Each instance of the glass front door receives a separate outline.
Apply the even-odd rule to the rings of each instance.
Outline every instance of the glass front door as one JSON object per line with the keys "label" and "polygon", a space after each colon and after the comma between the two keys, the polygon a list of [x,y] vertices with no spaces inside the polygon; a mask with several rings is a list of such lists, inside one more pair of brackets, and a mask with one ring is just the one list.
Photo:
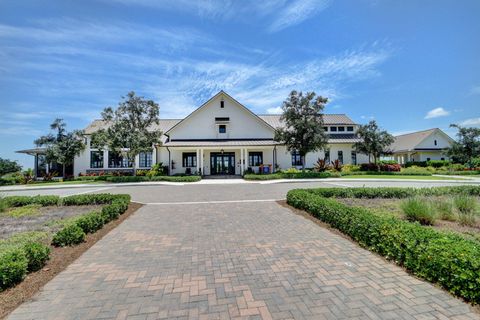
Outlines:
{"label": "glass front door", "polygon": [[211,153],[211,175],[235,175],[235,153]]}

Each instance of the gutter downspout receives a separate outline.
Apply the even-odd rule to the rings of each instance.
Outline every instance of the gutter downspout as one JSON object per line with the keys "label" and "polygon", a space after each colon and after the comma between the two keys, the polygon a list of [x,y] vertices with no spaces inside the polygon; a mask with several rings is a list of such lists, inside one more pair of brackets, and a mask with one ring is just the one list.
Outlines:
{"label": "gutter downspout", "polygon": [[272,157],[273,159],[273,164],[272,173],[275,173],[276,171],[276,145],[274,145]]}
{"label": "gutter downspout", "polygon": [[[166,148],[168,152],[168,171],[169,169],[168,175],[171,175],[171,152],[168,146],[166,146]],[[167,143],[170,139],[170,136],[166,134],[164,135],[167,136],[167,141],[166,141]]]}

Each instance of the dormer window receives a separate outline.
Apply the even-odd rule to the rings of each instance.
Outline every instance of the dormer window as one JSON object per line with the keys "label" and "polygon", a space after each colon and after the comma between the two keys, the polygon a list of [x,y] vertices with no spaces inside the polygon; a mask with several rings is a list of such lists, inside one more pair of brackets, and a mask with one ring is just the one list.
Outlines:
{"label": "dormer window", "polygon": [[221,134],[225,134],[226,132],[226,125],[220,125],[218,126],[219,130],[218,132]]}
{"label": "dormer window", "polygon": [[347,126],[347,131],[349,132],[353,132],[354,131],[354,127],[352,126]]}
{"label": "dormer window", "polygon": [[220,103],[220,108],[224,108],[224,100],[221,100]]}
{"label": "dormer window", "polygon": [[330,126],[330,131],[333,132],[337,132],[337,127],[333,126],[331,128]]}
{"label": "dormer window", "polygon": [[434,144],[436,147],[437,143],[437,140],[434,140]]}
{"label": "dormer window", "polygon": [[338,129],[338,131],[343,132],[345,131],[345,127],[341,126],[339,126]]}

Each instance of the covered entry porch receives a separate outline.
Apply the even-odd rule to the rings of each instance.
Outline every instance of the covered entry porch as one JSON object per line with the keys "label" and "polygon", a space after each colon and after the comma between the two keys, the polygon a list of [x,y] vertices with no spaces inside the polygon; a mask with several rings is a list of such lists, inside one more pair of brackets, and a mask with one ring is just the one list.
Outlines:
{"label": "covered entry porch", "polygon": [[272,141],[267,145],[231,145],[230,141],[213,145],[209,145],[205,142],[200,145],[184,145],[189,143],[187,142],[178,143],[170,142],[165,143],[164,147],[166,154],[162,155],[161,160],[165,159],[169,166],[169,172],[171,175],[178,174],[200,174],[204,176],[213,176],[242,175],[249,170],[256,172],[268,165],[270,172],[274,171],[276,160],[276,144]]}

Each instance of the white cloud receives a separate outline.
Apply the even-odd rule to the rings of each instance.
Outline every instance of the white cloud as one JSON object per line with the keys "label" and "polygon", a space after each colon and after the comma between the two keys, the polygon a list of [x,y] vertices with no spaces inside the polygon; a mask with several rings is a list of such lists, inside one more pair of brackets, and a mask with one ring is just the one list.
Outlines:
{"label": "white cloud", "polygon": [[291,26],[299,24],[304,21],[312,17],[325,9],[329,6],[330,2],[329,0],[295,0],[279,12],[275,19],[269,27],[269,31],[274,32],[284,29]]}
{"label": "white cloud", "polygon": [[268,108],[267,111],[268,114],[281,114],[283,111],[281,107],[271,107],[273,108]]}
{"label": "white cloud", "polygon": [[447,116],[451,113],[450,112],[441,107],[437,107],[439,108],[435,108],[429,111],[428,112],[424,118],[425,119],[430,119],[440,117]]}
{"label": "white cloud", "polygon": [[460,123],[462,126],[480,126],[480,117],[478,118],[473,118],[467,119],[465,120]]}

